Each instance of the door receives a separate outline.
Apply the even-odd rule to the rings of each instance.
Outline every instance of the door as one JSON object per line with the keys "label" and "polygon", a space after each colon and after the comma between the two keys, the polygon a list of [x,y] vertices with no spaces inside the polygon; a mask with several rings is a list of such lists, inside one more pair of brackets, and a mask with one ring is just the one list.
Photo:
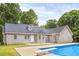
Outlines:
{"label": "door", "polygon": [[55,43],[57,43],[59,39],[59,34],[56,34],[55,37]]}
{"label": "door", "polygon": [[34,36],[32,34],[30,37],[30,42],[34,42]]}
{"label": "door", "polygon": [[50,43],[50,35],[48,35],[46,41],[46,43]]}

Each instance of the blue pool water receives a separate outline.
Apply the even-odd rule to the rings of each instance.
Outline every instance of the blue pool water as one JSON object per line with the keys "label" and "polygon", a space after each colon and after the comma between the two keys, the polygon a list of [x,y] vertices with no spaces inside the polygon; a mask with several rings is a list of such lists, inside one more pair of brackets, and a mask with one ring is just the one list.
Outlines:
{"label": "blue pool water", "polygon": [[60,46],[50,47],[44,48],[40,48],[40,50],[50,49],[53,48],[57,48],[53,50],[54,49],[50,50],[47,51],[52,54],[52,53],[62,56],[79,56],[79,44],[71,44],[73,45],[68,45]]}

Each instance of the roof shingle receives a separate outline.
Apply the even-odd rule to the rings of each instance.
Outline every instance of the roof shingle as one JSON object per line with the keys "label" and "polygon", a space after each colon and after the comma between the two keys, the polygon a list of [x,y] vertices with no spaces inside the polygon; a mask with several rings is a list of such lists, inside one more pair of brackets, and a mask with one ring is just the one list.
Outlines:
{"label": "roof shingle", "polygon": [[29,25],[23,24],[15,24],[5,23],[5,33],[18,33],[22,34],[23,33],[28,34],[26,33],[31,34],[48,34],[55,33],[59,33],[63,30],[65,26],[54,28],[51,29],[47,29],[41,28],[37,26],[32,26],[34,25],[31,26],[32,30],[30,31],[27,29]]}

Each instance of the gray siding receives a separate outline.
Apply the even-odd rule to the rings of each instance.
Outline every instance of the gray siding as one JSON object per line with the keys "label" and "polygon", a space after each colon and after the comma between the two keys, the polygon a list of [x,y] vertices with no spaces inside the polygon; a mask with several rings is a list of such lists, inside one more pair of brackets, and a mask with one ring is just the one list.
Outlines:
{"label": "gray siding", "polygon": [[[44,35],[41,35],[41,38],[39,39],[39,35],[29,35],[30,37],[29,39],[25,39],[25,35],[16,35],[17,37],[15,40],[14,37],[15,34],[6,34],[6,42],[5,43],[7,43],[7,44],[18,44],[18,43],[45,43],[45,39],[47,38]],[[34,41],[33,42],[29,40],[34,39]],[[31,38],[31,37],[33,37]],[[27,35],[26,36],[27,36]],[[44,37],[44,38],[43,38]],[[5,40],[4,41],[5,41]]]}
{"label": "gray siding", "polygon": [[60,43],[66,43],[74,41],[73,40],[72,35],[66,27],[60,34],[59,38],[57,42]]}
{"label": "gray siding", "polygon": [[17,35],[17,37],[18,38],[14,39],[14,35],[11,35],[7,34],[6,37],[7,44],[12,44],[23,43],[27,43],[28,41],[28,39],[25,39],[24,35]]}

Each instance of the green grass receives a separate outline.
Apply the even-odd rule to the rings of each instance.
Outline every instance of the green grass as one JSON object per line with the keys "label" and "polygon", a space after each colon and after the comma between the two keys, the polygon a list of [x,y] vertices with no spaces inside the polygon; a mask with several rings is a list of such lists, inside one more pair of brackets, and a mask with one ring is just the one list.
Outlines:
{"label": "green grass", "polygon": [[0,48],[0,56],[17,56],[18,55],[15,50],[14,48],[18,47],[22,47],[27,46],[29,45],[21,44],[16,44],[14,45],[1,45]]}
{"label": "green grass", "polygon": [[18,56],[18,55],[14,48],[20,47],[24,47],[35,46],[41,46],[46,44],[33,44],[35,45],[29,44],[31,45],[27,44],[16,44],[14,45],[0,45],[0,56]]}

